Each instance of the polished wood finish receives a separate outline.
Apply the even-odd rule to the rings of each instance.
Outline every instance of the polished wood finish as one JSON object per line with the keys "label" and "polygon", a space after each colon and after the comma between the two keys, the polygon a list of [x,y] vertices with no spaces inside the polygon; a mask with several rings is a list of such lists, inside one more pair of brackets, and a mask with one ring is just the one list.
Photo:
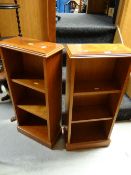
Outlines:
{"label": "polished wood finish", "polygon": [[119,43],[124,44],[123,38],[119,27],[117,25],[117,30],[116,30],[113,43],[115,44]]}
{"label": "polished wood finish", "polygon": [[68,54],[70,57],[71,58],[76,58],[74,59],[81,57],[79,58],[84,58],[84,57],[88,58],[89,56],[89,59],[96,57],[96,58],[100,57],[101,59],[102,55],[104,58],[105,56],[108,57],[115,57],[113,56],[117,57],[117,56],[119,57],[124,54],[128,55],[127,54],[129,53],[130,55],[130,48],[127,47],[120,43],[121,44],[88,44],[90,45],[82,44],[84,45],[80,44],[76,44],[74,48],[74,44],[67,45],[69,46],[67,48],[66,46],[68,53]]}
{"label": "polished wood finish", "polygon": [[105,147],[109,145],[110,144],[110,140],[99,140],[99,142],[95,141],[82,142],[69,144],[67,142],[66,147],[68,151],[71,151],[75,149],[76,150],[85,149],[89,148],[88,149],[92,148]]}
{"label": "polished wood finish", "polygon": [[88,0],[87,11],[87,13],[98,14],[106,14],[107,6],[107,4],[109,0]]}
{"label": "polished wood finish", "polygon": [[[31,39],[23,37],[14,37],[14,38],[6,40],[2,41],[4,42],[1,41],[1,46],[4,47],[18,51],[22,51],[23,53],[27,53],[32,54],[38,56],[48,57],[58,52],[63,49],[63,46],[60,44],[53,43],[40,41],[35,39]],[[28,61],[27,59],[26,62]]]}
{"label": "polished wood finish", "polygon": [[123,39],[125,45],[131,48],[131,41],[129,37],[131,34],[131,29],[130,31],[131,25],[131,17],[130,13],[131,9],[131,1],[129,0],[121,0],[120,3],[120,4],[117,20],[117,25],[119,26]]}
{"label": "polished wood finish", "polygon": [[48,116],[48,114],[46,106],[42,105],[17,105],[18,108],[19,106],[19,108],[31,113],[40,117],[46,120],[47,120]]}
{"label": "polished wood finish", "polygon": [[110,135],[113,128],[115,122],[122,97],[124,93],[129,73],[130,64],[131,60],[131,50],[123,45],[121,44],[98,44],[100,45],[92,44],[82,44],[74,45],[70,44],[66,46],[67,50],[67,73],[66,96],[66,108],[67,118],[68,137],[66,146],[67,150],[71,150],[85,148],[99,147],[104,146],[108,146],[110,142]]}
{"label": "polished wood finish", "polygon": [[12,82],[14,82],[18,84],[22,85],[26,87],[28,87],[32,89],[37,90],[37,91],[45,93],[45,89],[44,80],[34,79],[12,79]]}
{"label": "polished wood finish", "polygon": [[[21,12],[20,10],[21,23],[23,35],[25,37],[29,37],[46,41],[55,42],[56,40],[56,22],[55,18],[56,14],[56,1],[54,0],[34,0],[32,6],[32,0],[27,0],[29,1],[24,0],[20,0]],[[30,24],[31,27],[25,24]]]}
{"label": "polished wood finish", "polygon": [[39,126],[35,125],[35,126],[30,125],[32,126],[28,126],[24,125],[26,126],[19,126],[17,127],[18,131],[27,136],[35,140],[40,143],[45,145],[49,147],[51,147],[51,145],[48,139],[48,131],[47,126],[43,127],[44,126]]}
{"label": "polished wood finish", "polygon": [[[32,0],[18,0],[18,4],[20,5],[19,13],[21,25],[22,35],[25,37],[27,37],[45,41],[54,42],[56,41],[56,17],[55,19],[56,13],[56,1],[54,0],[33,0],[33,3]],[[16,15],[15,10],[0,10],[0,33],[2,37],[7,36],[17,36],[18,34],[17,23],[16,19]],[[4,3],[6,2],[11,3],[15,2],[12,0],[0,0],[0,2]]]}
{"label": "polished wood finish", "polygon": [[[16,11],[11,9],[11,10],[0,9],[0,36],[3,37],[10,36],[14,36],[18,35],[17,21],[16,16]],[[12,0],[0,0],[0,3],[14,3],[14,1]]]}
{"label": "polished wood finish", "polygon": [[62,81],[61,70],[62,66],[61,65],[62,61],[61,52],[64,46],[56,44],[47,42],[42,42],[37,40],[17,37],[0,42],[1,49],[4,66],[7,76],[9,86],[13,104],[15,109],[16,114],[18,123],[18,131],[51,148],[55,143],[60,132],[61,106],[61,87]]}

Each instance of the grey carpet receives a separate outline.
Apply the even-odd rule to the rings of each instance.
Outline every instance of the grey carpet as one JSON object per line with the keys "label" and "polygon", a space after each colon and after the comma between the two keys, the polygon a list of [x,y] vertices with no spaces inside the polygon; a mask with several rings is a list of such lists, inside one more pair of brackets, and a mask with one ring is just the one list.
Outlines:
{"label": "grey carpet", "polygon": [[61,175],[65,175],[69,174],[76,175],[83,175],[92,174],[94,175],[98,174],[105,175],[105,171],[107,175],[114,174],[124,175],[122,174],[130,175],[131,150],[131,142],[129,138],[131,131],[131,123],[117,124],[113,130],[112,141],[110,146],[106,148],[93,149],[87,150],[83,150],[71,152],[67,152],[64,148],[63,138],[61,138],[58,142],[54,150],[51,150],[27,137],[17,132],[16,127],[16,122],[12,123],[10,122],[10,118],[14,113],[11,104],[0,104],[0,175]]}
{"label": "grey carpet", "polygon": [[60,43],[112,43],[113,41],[114,35],[116,28],[112,21],[112,18],[104,15],[82,14],[84,13],[74,14],[73,13],[67,14],[62,13],[58,15],[61,17],[60,21],[57,22],[56,28],[57,42]]}
{"label": "grey carpet", "polygon": [[131,120],[131,99],[127,97],[129,96],[125,95],[124,95],[120,108],[117,118],[117,121],[126,120]]}
{"label": "grey carpet", "polygon": [[55,146],[54,150],[51,150],[42,145],[23,135],[19,133],[16,128],[16,122],[11,123],[10,120],[11,116],[14,115],[14,112],[11,104],[0,104],[0,175],[61,175],[65,175],[69,174],[76,175],[84,175],[91,174],[95,175],[98,174],[105,175],[109,175],[115,173],[115,174],[124,175],[122,174],[130,175],[131,150],[131,142],[129,138],[131,131],[131,123],[117,124],[113,130],[112,139],[111,145],[109,147],[105,148],[81,150],[72,152],[67,152],[64,147],[65,145],[62,137]]}

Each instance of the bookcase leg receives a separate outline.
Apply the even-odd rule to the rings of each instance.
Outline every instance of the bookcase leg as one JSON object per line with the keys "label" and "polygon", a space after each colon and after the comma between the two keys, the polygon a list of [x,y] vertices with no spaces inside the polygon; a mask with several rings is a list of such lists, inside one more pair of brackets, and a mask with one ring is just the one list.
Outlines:
{"label": "bookcase leg", "polygon": [[12,116],[10,120],[12,122],[16,121],[16,116]]}

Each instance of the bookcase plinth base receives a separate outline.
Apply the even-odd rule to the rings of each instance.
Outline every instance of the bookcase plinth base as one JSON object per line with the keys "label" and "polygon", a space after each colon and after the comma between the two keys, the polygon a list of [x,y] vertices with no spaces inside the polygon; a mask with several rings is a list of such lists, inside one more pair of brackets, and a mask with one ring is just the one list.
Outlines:
{"label": "bookcase plinth base", "polygon": [[21,126],[17,126],[17,130],[22,134],[25,134],[23,135],[27,136],[32,139],[39,143],[48,147],[49,148],[53,149],[53,147],[55,144],[57,140],[60,135],[61,131],[59,131],[57,139],[51,143],[52,142],[50,142],[45,138],[41,139],[34,134],[30,133],[32,132],[27,131]]}
{"label": "bookcase plinth base", "polygon": [[108,140],[94,141],[89,142],[75,143],[67,143],[66,145],[66,149],[69,151],[80,149],[95,148],[101,147],[105,147],[109,146],[109,145],[111,141],[109,138]]}

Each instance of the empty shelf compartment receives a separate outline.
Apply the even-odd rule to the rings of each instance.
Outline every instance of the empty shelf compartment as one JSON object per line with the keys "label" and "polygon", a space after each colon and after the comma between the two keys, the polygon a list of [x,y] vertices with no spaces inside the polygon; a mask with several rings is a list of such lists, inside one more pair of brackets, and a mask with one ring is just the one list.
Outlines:
{"label": "empty shelf compartment", "polygon": [[86,59],[80,62],[79,60],[76,60],[75,73],[74,93],[74,95],[80,95],[88,93],[95,93],[93,94],[102,93],[119,93],[121,90],[125,81],[125,76],[127,73],[129,62],[129,60],[125,58],[126,59],[120,58],[92,58],[90,59]]}
{"label": "empty shelf compartment", "polygon": [[18,126],[18,130],[22,133],[23,133],[28,136],[44,144],[49,144],[48,131],[47,121],[36,116],[32,114],[27,112],[20,109],[18,109],[19,116],[18,121],[19,125]]}
{"label": "empty shelf compartment", "polygon": [[8,75],[9,75],[11,79],[44,79],[44,70],[43,57],[37,56],[30,54],[25,53],[17,51],[6,49],[6,53],[5,62],[7,65],[11,65],[8,68]]}
{"label": "empty shelf compartment", "polygon": [[99,94],[95,95],[97,94],[93,95],[79,96],[74,97],[73,109],[72,114],[72,123],[87,122],[93,121],[106,120],[111,120],[113,117],[114,112],[115,114],[115,108],[117,104],[119,96],[119,94]]}
{"label": "empty shelf compartment", "polygon": [[14,82],[18,84],[22,85],[26,87],[29,87],[30,88],[38,91],[44,93],[46,92],[45,87],[45,85],[44,80],[40,79],[12,79],[12,82]]}
{"label": "empty shelf compartment", "polygon": [[18,84],[13,83],[12,86],[13,84],[13,89],[18,92],[17,95],[15,95],[16,104],[18,108],[22,108],[21,109],[31,113],[38,116],[39,117],[47,120],[48,116],[48,113],[46,105],[45,95],[40,93],[36,91],[20,85]]}
{"label": "empty shelf compartment", "polygon": [[109,131],[111,124],[111,122],[109,121],[100,121],[96,122],[82,123],[72,124],[71,135],[71,143],[77,143],[84,142],[97,141],[106,140],[108,137]]}

